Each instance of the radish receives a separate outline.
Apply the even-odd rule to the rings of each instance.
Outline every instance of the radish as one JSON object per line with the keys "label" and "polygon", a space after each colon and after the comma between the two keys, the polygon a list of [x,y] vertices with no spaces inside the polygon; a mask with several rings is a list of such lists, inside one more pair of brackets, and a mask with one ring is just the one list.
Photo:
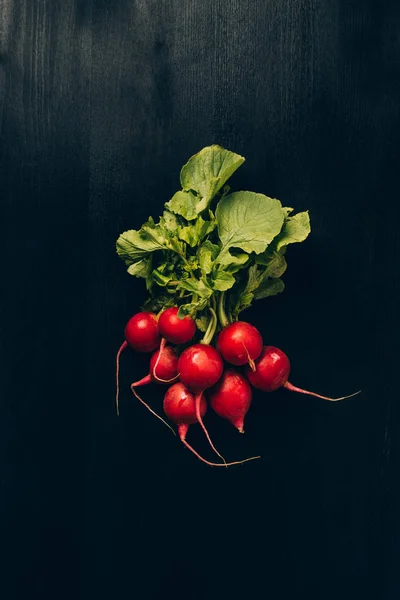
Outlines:
{"label": "radish", "polygon": [[263,346],[263,342],[260,332],[252,325],[243,321],[238,321],[230,324],[223,328],[218,337],[217,342],[217,347],[223,358],[229,363],[238,366],[249,364],[251,369],[255,370],[254,361],[260,356]]}
{"label": "radish", "polygon": [[119,386],[119,363],[121,353],[129,346],[137,352],[145,353],[154,351],[160,344],[160,336],[158,330],[157,316],[153,313],[149,312],[139,312],[134,315],[127,323],[124,331],[125,339],[117,353],[116,360],[116,404],[118,408]]}
{"label": "radish", "polygon": [[158,322],[158,329],[161,336],[171,343],[176,344],[183,344],[189,342],[194,337],[197,328],[194,319],[188,315],[181,319],[178,317],[179,307],[171,307],[164,310],[159,317]]}
{"label": "radish", "polygon": [[186,447],[200,460],[209,466],[224,467],[242,463],[259,458],[259,456],[246,459],[242,461],[238,461],[229,463],[213,463],[208,461],[199,454],[186,440],[186,436],[190,425],[195,424],[198,420],[198,412],[203,418],[206,412],[207,406],[205,399],[201,396],[198,403],[199,405],[197,408],[197,398],[181,381],[171,386],[167,391],[164,398],[163,406],[166,416],[177,425],[179,438]]}
{"label": "radish", "polygon": [[240,373],[232,369],[227,369],[214,387],[209,390],[208,397],[211,406],[216,413],[221,417],[226,419],[231,422],[233,426],[237,428],[240,433],[244,433],[244,419],[250,407],[252,399],[252,392],[251,387],[247,379]]}
{"label": "radish", "polygon": [[[162,311],[158,319],[158,330],[161,337],[160,350],[164,348],[167,341],[174,344],[184,344],[190,341],[195,335],[197,328],[194,319],[188,315],[181,319],[178,317],[179,307],[171,307]],[[156,379],[155,371],[158,363],[153,364],[154,376]]]}
{"label": "radish", "polygon": [[191,391],[195,393],[196,416],[211,446],[217,455],[224,460],[222,456],[216,449],[213,444],[206,428],[203,422],[200,409],[203,392],[214,385],[218,381],[222,374],[223,370],[223,361],[218,351],[208,344],[200,343],[189,347],[182,352],[178,362],[178,370],[181,382]]}
{"label": "radish", "polygon": [[[170,346],[166,346],[162,350],[160,349],[154,352],[150,360],[150,365],[149,374],[144,377],[140,380],[131,384],[131,391],[135,396],[152,414],[158,418],[171,429],[169,425],[140,397],[135,388],[150,384],[150,383],[169,384],[178,379],[178,372],[177,368],[178,362],[178,357],[174,349]],[[119,415],[118,403],[117,405],[117,412]],[[155,371],[157,371],[157,376],[155,376]]]}
{"label": "radish", "polygon": [[266,392],[272,392],[282,387],[291,391],[309,395],[329,401],[337,401],[352,397],[361,392],[359,391],[349,395],[337,398],[332,398],[320,395],[316,393],[301,389],[291,384],[288,380],[290,372],[290,363],[286,354],[278,348],[273,346],[264,346],[261,354],[255,364],[255,372],[248,367],[246,369],[246,374],[251,384],[256,388]]}

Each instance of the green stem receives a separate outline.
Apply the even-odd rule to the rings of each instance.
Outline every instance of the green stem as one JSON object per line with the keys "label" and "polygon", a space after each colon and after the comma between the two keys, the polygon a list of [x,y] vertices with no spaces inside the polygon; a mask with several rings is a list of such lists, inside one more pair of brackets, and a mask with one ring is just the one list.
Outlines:
{"label": "green stem", "polygon": [[209,344],[210,344],[214,336],[217,326],[218,321],[217,316],[213,308],[210,307],[209,309],[212,316],[211,316],[209,324],[206,332],[203,338],[200,343],[208,345]]}
{"label": "green stem", "polygon": [[218,308],[218,314],[219,320],[222,326],[222,327],[226,327],[229,323],[225,310],[224,303],[225,296],[225,292],[222,292],[219,299]]}

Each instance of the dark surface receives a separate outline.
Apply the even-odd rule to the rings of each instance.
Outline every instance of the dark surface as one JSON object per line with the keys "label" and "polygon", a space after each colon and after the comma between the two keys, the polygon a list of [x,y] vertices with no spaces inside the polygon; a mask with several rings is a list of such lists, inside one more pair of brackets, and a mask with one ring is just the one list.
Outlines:
{"label": "dark surface", "polygon": [[[2,586],[3,599],[126,598],[148,599],[365,598],[387,600],[399,597],[398,391],[398,346],[394,332],[398,321],[398,196],[400,89],[399,2],[364,0],[267,0],[203,1],[1,0],[0,5],[1,219],[2,290],[1,295],[1,417],[0,422]],[[209,143],[218,143],[248,158],[233,180],[234,188],[261,191],[298,210],[310,209],[313,231],[307,243],[289,249],[285,293],[249,311],[247,318],[257,324],[268,342],[282,347],[292,357],[292,382],[333,396],[363,388],[363,395],[336,405],[284,392],[255,399],[244,437],[209,415],[210,429],[229,458],[261,453],[263,460],[225,471],[204,467],[130,396],[128,384],[146,371],[145,359],[127,353],[122,360],[122,414],[118,420],[114,408],[114,358],[127,320],[143,300],[142,282],[129,277],[114,252],[114,240],[123,229],[138,227],[150,214],[159,215],[162,205],[178,188],[179,169],[190,155]],[[194,427],[190,439],[203,452],[209,451]]]}

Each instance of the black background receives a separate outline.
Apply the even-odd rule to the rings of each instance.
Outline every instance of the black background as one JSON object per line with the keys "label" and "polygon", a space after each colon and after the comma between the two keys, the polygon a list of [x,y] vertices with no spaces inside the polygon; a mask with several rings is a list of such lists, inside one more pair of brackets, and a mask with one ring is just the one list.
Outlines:
{"label": "black background", "polygon": [[[398,319],[398,202],[400,87],[399,2],[366,0],[74,0],[2,0],[0,17],[1,207],[1,523],[3,598],[256,599],[397,598],[399,593],[398,452],[398,347],[394,332]],[[233,459],[260,452],[263,460],[227,470],[207,468],[190,455],[167,430],[130,397],[128,384],[146,372],[146,359],[126,353],[122,361],[121,418],[114,411],[114,359],[126,322],[144,299],[143,283],[128,276],[113,247],[119,233],[161,213],[162,204],[179,188],[179,169],[194,152],[215,142],[247,157],[232,181],[234,188],[263,192],[298,210],[310,209],[313,231],[307,243],[289,248],[285,293],[250,310],[246,318],[258,325],[266,341],[284,348],[292,360],[292,382],[334,396],[363,388],[363,395],[336,405],[282,391],[267,397],[256,395],[243,437],[209,414],[209,428],[225,455]],[[190,433],[191,442],[207,455],[207,447],[195,426]]]}

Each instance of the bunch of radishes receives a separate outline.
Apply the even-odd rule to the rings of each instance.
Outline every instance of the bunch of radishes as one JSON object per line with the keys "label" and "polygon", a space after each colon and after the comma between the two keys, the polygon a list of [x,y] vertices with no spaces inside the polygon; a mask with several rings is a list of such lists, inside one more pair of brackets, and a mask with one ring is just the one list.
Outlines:
{"label": "bunch of radishes", "polygon": [[[311,230],[308,211],[292,215],[293,209],[282,205],[279,200],[252,192],[229,193],[228,179],[244,161],[243,157],[217,146],[210,146],[191,157],[182,169],[180,178],[182,187],[164,207],[164,211],[157,224],[152,217],[138,230],[125,231],[117,240],[117,252],[127,265],[130,274],[144,279],[149,297],[142,309],[129,320],[125,329],[125,340],[117,354],[117,412],[119,412],[119,364],[121,352],[128,347],[138,352],[151,353],[148,375],[131,385],[132,392],[151,412],[169,426],[139,395],[137,388],[152,383],[168,386],[163,403],[165,416],[177,426],[180,439],[199,459],[211,466],[228,466],[245,462],[259,457],[228,463],[214,446],[203,420],[208,404],[221,417],[228,420],[243,434],[244,420],[252,402],[252,386],[265,392],[273,392],[281,387],[327,400],[340,400],[347,397],[333,399],[298,388],[289,383],[290,363],[285,353],[275,346],[266,346],[257,328],[239,318],[239,314],[257,300],[283,292],[284,284],[281,278],[287,267],[285,256],[287,245],[305,240]],[[198,454],[186,440],[189,425],[199,422],[213,450],[223,462],[210,462]]]}
{"label": "bunch of radishes", "polygon": [[[203,422],[208,403],[219,416],[229,421],[240,433],[244,433],[244,420],[252,401],[252,386],[265,392],[272,392],[281,387],[327,400],[340,400],[344,398],[330,398],[298,388],[289,383],[290,363],[285,353],[274,346],[264,346],[260,332],[252,325],[243,321],[236,321],[224,327],[217,336],[216,347],[210,344],[205,335],[202,342],[187,346],[179,355],[178,347],[191,341],[197,332],[196,323],[191,316],[178,317],[178,307],[169,307],[157,315],[150,312],[138,312],[128,322],[125,329],[125,340],[117,355],[117,392],[116,403],[118,412],[118,378],[120,353],[128,346],[139,352],[152,352],[148,375],[131,385],[132,392],[153,414],[165,422],[137,393],[136,388],[153,382],[169,386],[164,397],[163,407],[166,417],[177,426],[179,438],[199,459],[211,466],[228,466],[245,462],[260,457],[254,457],[239,461],[227,463],[215,447]],[[213,450],[225,462],[213,463],[200,456],[185,439],[190,425],[196,423],[200,424]],[[217,319],[214,311],[212,329]]]}

